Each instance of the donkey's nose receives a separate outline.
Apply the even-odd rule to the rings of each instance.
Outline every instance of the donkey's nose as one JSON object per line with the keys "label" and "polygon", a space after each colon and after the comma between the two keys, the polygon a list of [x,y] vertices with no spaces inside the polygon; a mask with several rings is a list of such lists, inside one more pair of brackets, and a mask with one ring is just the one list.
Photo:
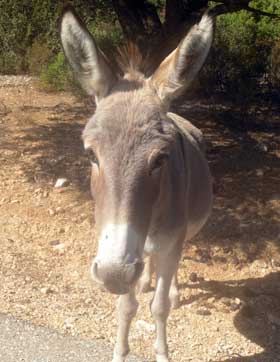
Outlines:
{"label": "donkey's nose", "polygon": [[139,261],[129,264],[114,264],[98,261],[94,261],[92,267],[92,275],[94,280],[101,284],[110,292],[116,294],[124,294],[128,293],[130,288],[137,280],[140,276],[143,270],[144,263]]}

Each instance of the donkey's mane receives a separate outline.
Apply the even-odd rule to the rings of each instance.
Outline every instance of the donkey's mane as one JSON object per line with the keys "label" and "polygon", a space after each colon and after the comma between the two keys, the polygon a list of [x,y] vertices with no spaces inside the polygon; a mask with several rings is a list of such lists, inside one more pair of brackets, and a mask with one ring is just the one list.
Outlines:
{"label": "donkey's mane", "polygon": [[118,68],[122,74],[128,74],[131,78],[138,79],[142,75],[147,75],[149,70],[148,65],[148,57],[143,55],[137,45],[131,42],[128,42],[117,49],[118,56],[117,59]]}

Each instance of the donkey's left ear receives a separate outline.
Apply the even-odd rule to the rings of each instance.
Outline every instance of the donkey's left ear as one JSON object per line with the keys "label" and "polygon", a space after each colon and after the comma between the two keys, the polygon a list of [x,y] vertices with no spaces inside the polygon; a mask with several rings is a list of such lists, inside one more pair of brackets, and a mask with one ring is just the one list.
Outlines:
{"label": "donkey's left ear", "polygon": [[198,24],[194,25],[176,49],[168,56],[163,61],[149,80],[152,87],[155,88],[162,101],[167,102],[176,97],[188,87],[202,66],[207,56],[211,46],[213,38],[213,18],[206,12]]}
{"label": "donkey's left ear", "polygon": [[93,38],[71,6],[66,6],[63,11],[61,18],[60,29],[60,36],[64,52],[78,80],[89,95],[94,95],[97,101],[98,100],[106,96],[116,81],[116,78],[110,68],[106,59],[96,44]]}

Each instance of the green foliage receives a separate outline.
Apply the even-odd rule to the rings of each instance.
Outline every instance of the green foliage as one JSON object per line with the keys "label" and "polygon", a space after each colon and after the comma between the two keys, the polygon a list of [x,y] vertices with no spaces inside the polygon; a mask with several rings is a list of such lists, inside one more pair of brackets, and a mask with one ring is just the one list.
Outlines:
{"label": "green foliage", "polygon": [[[237,99],[247,97],[264,80],[274,87],[279,89],[280,79],[280,21],[262,16],[257,16],[242,10],[241,12],[220,16],[217,21],[217,25],[214,46],[207,64],[202,73],[201,80],[204,89],[210,92],[218,90],[235,95]],[[40,75],[42,82],[58,89],[64,89],[73,85],[73,79],[69,72],[64,60],[58,34],[58,22],[63,2],[55,0],[0,0],[0,73],[12,74],[10,73],[30,72]],[[123,42],[123,35],[111,2],[100,0],[87,1],[83,0],[72,0],[73,5],[82,17],[101,48],[109,55]],[[280,14],[280,7],[279,0],[254,0],[249,5],[268,12]],[[149,0],[157,7],[160,13],[164,6],[164,0]]]}
{"label": "green foliage", "polygon": [[[280,21],[262,16],[260,17],[245,11],[220,16],[217,20],[217,24],[214,44],[207,64],[202,73],[202,82],[203,86],[209,93],[213,92],[213,88],[217,90],[229,93],[231,97],[239,101],[251,95],[254,96],[260,89],[259,84],[265,80],[273,83],[275,87],[277,83],[276,78],[280,63],[280,59],[277,55],[277,43],[279,48],[280,30]],[[280,13],[280,8],[278,0],[255,0],[251,6],[264,11],[275,13]]]}
{"label": "green foliage", "polygon": [[73,82],[73,79],[66,63],[64,55],[62,52],[59,52],[49,63],[42,68],[40,75],[40,79],[42,83],[45,87],[49,89],[62,90],[68,89]]}
{"label": "green foliage", "polygon": [[[48,35],[51,29],[53,28],[58,14],[59,8],[56,1],[52,0],[36,0],[32,1],[24,0],[7,0],[5,1],[0,1],[0,48],[1,50],[0,61],[4,68],[0,68],[2,73],[15,71],[13,72],[28,71],[28,63],[27,54],[35,39],[39,37],[43,38],[48,43]],[[9,54],[13,53],[13,62]]]}
{"label": "green foliage", "polygon": [[36,39],[28,50],[26,55],[27,59],[28,68],[31,73],[36,75],[40,74],[42,68],[48,64],[53,56],[52,52],[48,45],[44,42],[39,40],[40,39]]}
{"label": "green foliage", "polygon": [[97,44],[105,53],[109,55],[114,53],[114,52],[123,42],[123,34],[121,28],[117,25],[113,25],[106,23],[99,23],[95,21],[96,22],[93,22],[88,25],[89,29],[95,40]]}
{"label": "green foliage", "polygon": [[[45,47],[39,43],[35,48],[35,52],[33,52],[33,56],[31,57],[32,63],[36,68],[36,69],[40,70],[40,61],[41,63],[41,68],[40,79],[42,84],[45,88],[59,90],[73,89],[76,90],[80,87],[74,78],[71,71],[68,66],[62,50],[57,55],[47,62],[38,55],[37,50]],[[103,29],[95,27],[93,23],[89,26],[91,29],[91,31],[99,47],[107,53],[113,52],[118,47],[122,41],[122,35],[119,28],[115,28],[103,27]],[[37,55],[34,60],[34,53]]]}

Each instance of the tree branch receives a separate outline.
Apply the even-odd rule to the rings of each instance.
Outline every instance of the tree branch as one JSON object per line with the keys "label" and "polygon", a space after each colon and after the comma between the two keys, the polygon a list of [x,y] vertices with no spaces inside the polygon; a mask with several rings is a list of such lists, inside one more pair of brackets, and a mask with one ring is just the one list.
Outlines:
{"label": "tree branch", "polygon": [[211,13],[216,16],[228,13],[237,12],[243,10],[245,10],[260,16],[266,16],[271,18],[280,19],[280,16],[276,14],[269,13],[258,9],[253,8],[248,4],[252,1],[250,0],[214,0],[214,2],[220,3],[210,10]]}

